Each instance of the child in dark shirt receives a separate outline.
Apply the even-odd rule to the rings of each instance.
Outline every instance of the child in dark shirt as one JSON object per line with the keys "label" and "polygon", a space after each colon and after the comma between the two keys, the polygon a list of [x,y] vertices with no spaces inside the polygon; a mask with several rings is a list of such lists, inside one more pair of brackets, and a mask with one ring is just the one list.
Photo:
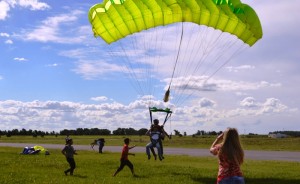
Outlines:
{"label": "child in dark shirt", "polygon": [[72,174],[73,176],[74,169],[76,168],[76,164],[74,158],[74,154],[78,154],[75,151],[73,145],[72,147],[73,141],[71,138],[67,140],[66,143],[65,147],[61,150],[62,154],[66,156],[67,162],[69,163],[70,167],[70,168],[64,171],[64,172],[66,176],[69,172],[71,176]]}

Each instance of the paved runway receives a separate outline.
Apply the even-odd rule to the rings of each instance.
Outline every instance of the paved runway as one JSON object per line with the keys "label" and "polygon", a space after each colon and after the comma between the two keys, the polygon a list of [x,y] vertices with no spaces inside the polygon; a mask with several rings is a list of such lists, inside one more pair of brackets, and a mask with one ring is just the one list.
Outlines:
{"label": "paved runway", "polygon": [[[277,151],[261,151],[245,150],[245,159],[258,160],[270,160],[287,161],[300,162],[300,152]],[[166,148],[168,147],[164,148],[164,155],[177,155],[200,156],[213,156],[209,153],[209,149],[202,149],[180,148]],[[32,143],[0,143],[0,146],[15,147],[20,147],[22,148],[26,146],[33,146],[37,144]],[[104,146],[103,151],[117,152],[121,152],[122,148],[121,146]],[[62,149],[65,145],[57,144],[38,144],[48,149]],[[74,145],[75,150],[92,150],[92,148],[88,145]],[[135,147],[132,151],[132,152],[139,153],[145,152],[145,147]],[[94,148],[96,151],[98,148],[96,145]]]}

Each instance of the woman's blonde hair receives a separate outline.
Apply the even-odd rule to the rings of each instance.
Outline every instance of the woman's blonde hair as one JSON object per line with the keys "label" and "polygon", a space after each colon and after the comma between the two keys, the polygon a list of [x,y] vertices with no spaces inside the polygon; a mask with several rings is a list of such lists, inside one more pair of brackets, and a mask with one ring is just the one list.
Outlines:
{"label": "woman's blonde hair", "polygon": [[231,162],[235,162],[239,164],[242,164],[244,160],[244,152],[241,145],[239,135],[237,129],[233,128],[228,128],[228,129],[224,131],[224,135],[221,149],[220,150],[219,155],[225,155]]}

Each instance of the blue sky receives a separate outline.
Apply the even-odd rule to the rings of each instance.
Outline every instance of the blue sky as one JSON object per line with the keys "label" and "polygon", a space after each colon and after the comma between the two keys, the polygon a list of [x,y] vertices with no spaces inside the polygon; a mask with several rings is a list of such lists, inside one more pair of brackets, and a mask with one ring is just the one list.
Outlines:
{"label": "blue sky", "polygon": [[[300,13],[297,9],[300,5],[299,1],[295,0],[272,2],[247,0],[241,1],[254,8],[261,20],[264,36],[252,47],[248,48],[233,58],[204,84],[200,82],[201,76],[196,75],[188,79],[197,81],[193,87],[194,91],[189,99],[181,104],[173,104],[174,96],[168,104],[164,104],[161,100],[169,77],[166,73],[170,73],[170,66],[160,65],[157,73],[153,73],[156,77],[152,86],[157,92],[150,97],[135,90],[134,86],[136,81],[128,79],[118,63],[112,63],[114,56],[108,55],[109,46],[100,39],[94,37],[88,19],[88,12],[89,8],[100,1],[65,1],[49,0],[45,1],[21,0],[0,0],[0,130],[23,129],[35,129],[47,131],[82,128],[103,128],[113,130],[119,127],[140,129],[149,127],[149,117],[147,107],[149,97],[155,106],[172,107],[173,113],[171,122],[166,123],[166,130],[171,133],[174,129],[192,134],[200,130],[210,131],[214,130],[218,131],[230,127],[237,127],[241,133],[254,133],[265,134],[271,131],[282,130],[300,130],[299,126],[300,118],[299,112],[300,104],[299,91],[300,75],[299,68],[300,51],[299,19]],[[154,56],[157,51],[153,50],[150,55]],[[143,60],[145,65],[150,57]],[[213,67],[210,72],[217,71]],[[179,78],[173,84],[178,84]]]}

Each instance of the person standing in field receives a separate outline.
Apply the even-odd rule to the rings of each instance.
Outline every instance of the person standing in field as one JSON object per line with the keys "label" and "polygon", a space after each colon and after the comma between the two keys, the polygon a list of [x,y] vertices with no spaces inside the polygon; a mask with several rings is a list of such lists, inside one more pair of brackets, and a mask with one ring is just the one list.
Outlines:
{"label": "person standing in field", "polygon": [[124,144],[121,155],[120,161],[120,165],[118,169],[117,169],[113,175],[114,176],[116,176],[124,167],[125,166],[127,165],[130,169],[133,176],[135,176],[134,170],[134,166],[133,165],[128,159],[128,155],[132,155],[135,156],[135,154],[131,153],[129,153],[129,150],[135,147],[135,145],[131,147],[129,147],[130,141],[130,139],[129,138],[125,138],[124,141],[125,144]]}
{"label": "person standing in field", "polygon": [[102,151],[104,146],[105,140],[104,138],[100,138],[99,140],[98,138],[99,144],[99,153],[101,153],[102,155],[103,151]]}
{"label": "person standing in field", "polygon": [[223,133],[219,135],[213,143],[210,149],[211,154],[218,156],[219,162],[219,167],[217,180],[217,184],[245,184],[245,183],[242,171],[241,171],[240,167],[244,160],[244,152],[241,145],[238,132],[235,128],[227,128]]}
{"label": "person standing in field", "polygon": [[76,164],[74,158],[74,154],[76,154],[77,156],[77,154],[73,146],[71,145],[73,145],[73,141],[72,139],[68,139],[66,142],[66,143],[65,147],[61,151],[64,156],[65,154],[66,159],[70,166],[70,168],[64,171],[65,175],[68,175],[69,172],[71,176],[72,174],[73,176],[74,169],[76,168]]}

